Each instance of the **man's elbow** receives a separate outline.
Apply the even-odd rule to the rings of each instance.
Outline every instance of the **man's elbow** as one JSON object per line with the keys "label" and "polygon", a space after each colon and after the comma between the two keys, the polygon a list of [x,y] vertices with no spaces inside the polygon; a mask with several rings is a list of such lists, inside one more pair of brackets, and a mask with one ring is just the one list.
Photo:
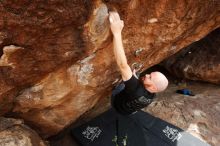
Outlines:
{"label": "man's elbow", "polygon": [[118,65],[121,70],[123,70],[129,68],[129,65],[126,63],[122,63]]}

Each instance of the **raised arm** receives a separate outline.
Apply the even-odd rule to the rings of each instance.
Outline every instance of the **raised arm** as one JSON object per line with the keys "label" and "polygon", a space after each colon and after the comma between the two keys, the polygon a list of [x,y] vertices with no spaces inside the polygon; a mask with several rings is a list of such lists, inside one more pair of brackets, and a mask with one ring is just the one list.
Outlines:
{"label": "raised arm", "polygon": [[121,33],[124,26],[124,23],[120,18],[119,14],[116,12],[110,12],[109,14],[109,18],[111,30],[113,35],[113,50],[117,64],[120,70],[122,77],[123,81],[127,81],[128,80],[132,77],[132,73],[131,69],[128,64],[127,61],[127,59],[124,50],[122,42],[122,37]]}

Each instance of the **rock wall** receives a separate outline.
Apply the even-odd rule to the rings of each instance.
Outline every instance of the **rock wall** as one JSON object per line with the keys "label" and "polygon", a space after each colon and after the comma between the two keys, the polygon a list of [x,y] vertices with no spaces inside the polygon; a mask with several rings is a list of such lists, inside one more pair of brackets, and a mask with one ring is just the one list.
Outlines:
{"label": "rock wall", "polygon": [[24,124],[22,120],[9,118],[0,117],[0,145],[5,146],[47,146],[48,144],[43,141],[36,132],[35,132]]}
{"label": "rock wall", "polygon": [[40,133],[45,136],[49,136],[55,134],[75,120],[82,114],[93,107],[99,99],[109,95],[113,83],[118,81],[120,77],[114,58],[112,50],[112,37],[109,30],[108,15],[108,10],[117,10],[126,24],[123,33],[123,41],[127,57],[130,65],[137,63],[144,69],[158,63],[193,42],[198,40],[206,35],[211,31],[220,26],[219,1],[170,0],[168,1],[160,0],[156,1],[152,0],[125,0],[121,1],[111,0],[95,0],[91,1],[73,0],[68,1],[56,0],[33,0],[35,1],[23,0],[18,2],[3,0],[0,1],[0,45],[1,49],[0,70],[0,101],[1,105],[0,110],[2,115],[9,112],[15,116],[23,118],[32,125]]}
{"label": "rock wall", "polygon": [[220,32],[220,28],[219,28],[214,31],[201,40],[190,45],[169,58],[163,63],[167,70],[168,70],[176,76],[193,80],[198,80],[210,82],[217,84],[220,84]]}

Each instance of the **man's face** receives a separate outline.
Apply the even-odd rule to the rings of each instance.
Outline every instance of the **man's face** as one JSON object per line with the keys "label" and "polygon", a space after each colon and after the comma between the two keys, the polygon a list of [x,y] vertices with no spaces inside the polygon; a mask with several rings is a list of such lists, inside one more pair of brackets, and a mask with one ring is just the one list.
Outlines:
{"label": "man's face", "polygon": [[146,75],[142,77],[143,84],[147,86],[155,85],[154,84],[154,82],[153,81],[156,76],[157,75],[153,72],[149,74],[144,74]]}

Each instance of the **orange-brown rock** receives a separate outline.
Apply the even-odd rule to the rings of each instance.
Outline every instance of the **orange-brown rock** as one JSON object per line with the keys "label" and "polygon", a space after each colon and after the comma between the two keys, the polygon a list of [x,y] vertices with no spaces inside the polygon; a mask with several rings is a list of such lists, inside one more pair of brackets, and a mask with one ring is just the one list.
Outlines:
{"label": "orange-brown rock", "polygon": [[49,145],[41,139],[37,133],[25,125],[24,124],[22,120],[15,119],[9,118],[0,117],[0,145],[9,146],[44,146]]}
{"label": "orange-brown rock", "polygon": [[189,46],[183,49],[182,50],[165,61],[164,60],[164,65],[170,72],[179,77],[185,78],[193,80],[199,80],[220,84],[220,29],[217,29],[201,40],[192,44]]}
{"label": "orange-brown rock", "polygon": [[[100,98],[109,95],[112,84],[119,79],[119,73],[117,69],[112,51],[111,33],[109,32],[108,15],[108,10],[117,10],[120,14],[125,23],[123,34],[125,49],[130,65],[136,62],[144,69],[158,63],[193,42],[198,40],[216,28],[220,26],[219,1],[191,1],[173,0],[167,1],[161,0],[157,1],[151,0],[126,0],[120,1],[110,0],[106,1],[96,0],[91,1],[73,0],[69,1],[53,0],[44,1],[44,0],[33,1],[23,0],[18,2],[3,0],[0,3],[0,46],[2,50],[0,73],[0,92],[1,114],[11,112],[24,119],[36,127],[39,132],[45,136],[47,136],[55,134],[75,120],[86,111],[92,108]],[[136,50],[140,52],[134,55]]]}

